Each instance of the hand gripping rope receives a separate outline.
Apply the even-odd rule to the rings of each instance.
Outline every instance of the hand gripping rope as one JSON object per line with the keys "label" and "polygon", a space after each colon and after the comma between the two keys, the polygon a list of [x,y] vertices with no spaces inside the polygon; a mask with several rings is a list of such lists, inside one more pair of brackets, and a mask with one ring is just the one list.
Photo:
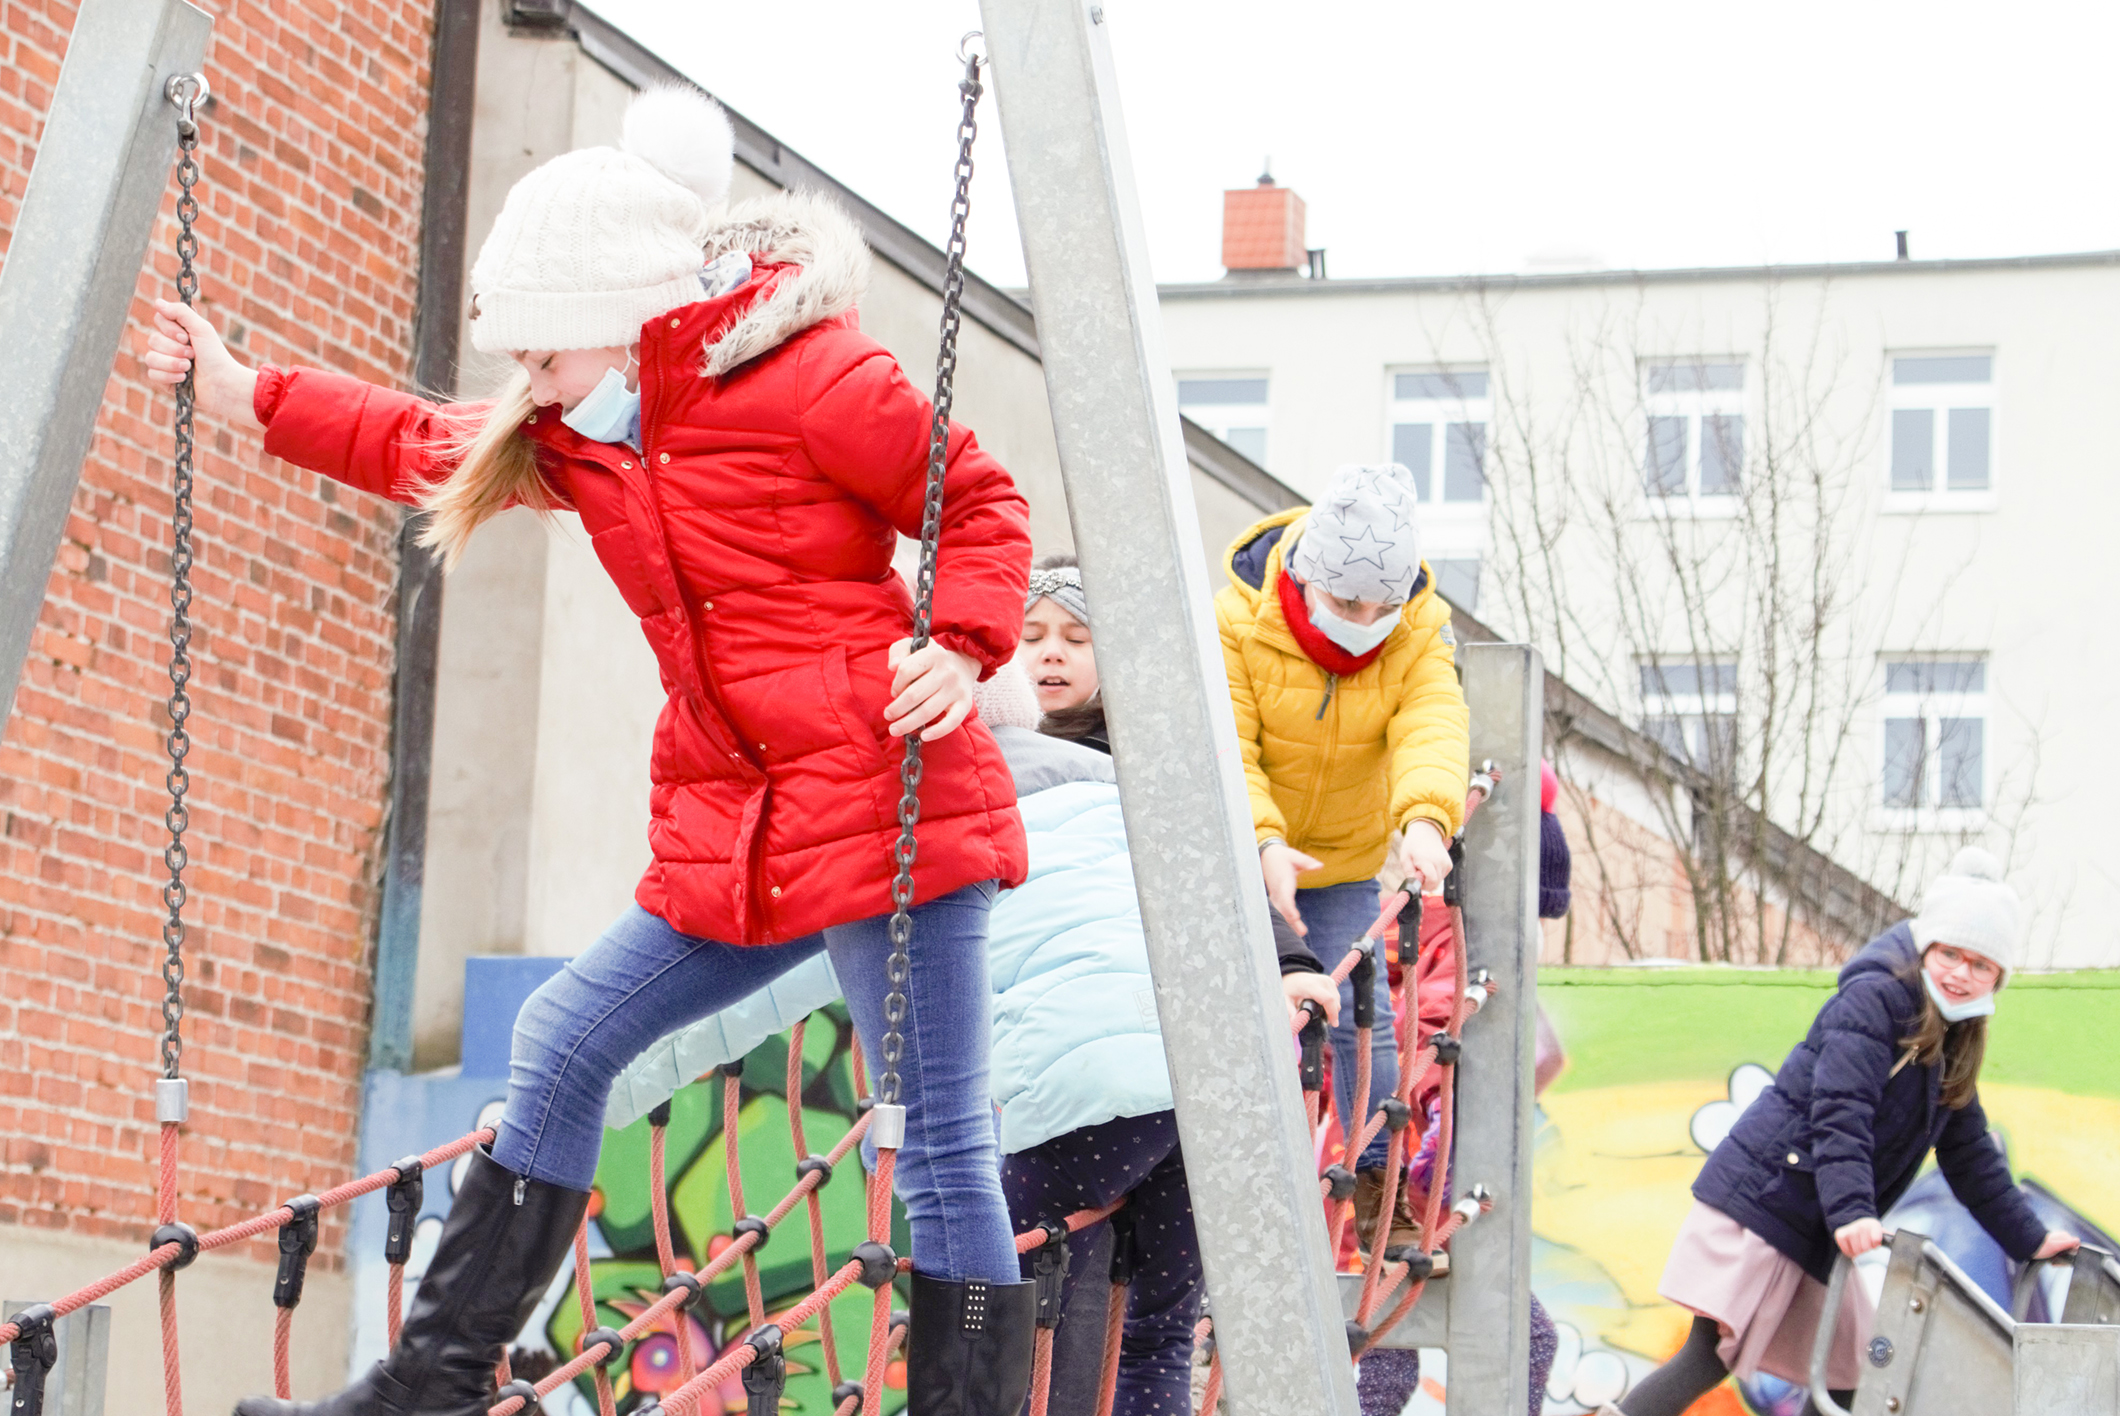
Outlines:
{"label": "hand gripping rope", "polygon": [[[728,1380],[740,1381],[750,1416],[775,1412],[785,1387],[787,1336],[815,1321],[831,1390],[832,1416],[879,1416],[889,1365],[906,1340],[906,1316],[891,1309],[895,1278],[911,1266],[889,1247],[893,1169],[906,1124],[899,1071],[906,1013],[922,749],[912,733],[904,757],[882,1057],[875,1104],[824,1154],[809,1153],[803,1125],[804,1023],[791,1033],[785,1089],[795,1164],[795,1185],[762,1216],[746,1210],[740,1158],[741,1059],[722,1066],[724,1140],[732,1224],[730,1242],[695,1272],[678,1265],[664,1168],[668,1104],[650,1113],[651,1213],[663,1292],[620,1329],[598,1323],[584,1224],[575,1241],[575,1287],[583,1324],[575,1355],[539,1381],[514,1380],[503,1357],[489,1416],[530,1416],[556,1389],[586,1376],[594,1384],[601,1416],[615,1411],[609,1370],[638,1338],[669,1327],[677,1333],[681,1384],[660,1401],[670,1416],[691,1416]],[[0,1324],[14,1366],[11,1416],[40,1416],[58,1320],[153,1272],[159,1275],[167,1412],[182,1416],[173,1276],[202,1253],[277,1234],[275,1390],[284,1397],[291,1388],[290,1329],[324,1212],[378,1191],[386,1196],[387,1330],[396,1344],[403,1306],[403,1271],[423,1202],[424,1177],[494,1138],[486,1128],[317,1195],[299,1195],[260,1215],[202,1235],[177,1220],[177,1134],[186,1117],[186,1085],[180,1074],[187,810],[194,399],[189,378],[177,389],[174,464],[169,788],[162,1065],[155,1091],[161,1138],[157,1225],[146,1256],[83,1289]],[[1399,1092],[1370,1108],[1367,1035],[1357,1047],[1356,1115],[1367,1117],[1345,1147],[1354,1156],[1384,1127],[1392,1131],[1383,1215],[1389,1220],[1409,1145],[1412,1094],[1431,1066],[1443,1069],[1438,1162],[1417,1251],[1374,1247],[1350,1344],[1357,1356],[1411,1311],[1450,1236],[1491,1204],[1479,1185],[1443,1215],[1459,1032],[1483,989],[1466,975],[1462,914],[1448,893],[1458,948],[1457,1000],[1451,1024],[1409,1062]],[[961,302],[966,221],[982,57],[968,52],[960,43],[962,108],[915,605],[914,648],[924,647],[930,632]],[[1110,1219],[1115,1230],[1098,1416],[1113,1410],[1127,1290],[1143,1257],[1122,1202],[1042,1222],[1016,1238],[1018,1253],[1034,1254],[1044,1294],[1031,1411],[1045,1412],[1067,1235]],[[178,295],[189,305],[197,295],[197,108],[208,92],[203,78],[182,75],[166,91],[179,116]],[[878,1161],[866,1184],[867,1238],[831,1267],[819,1191],[869,1134],[878,1140]],[[766,1312],[755,1258],[780,1222],[800,1207],[807,1209],[814,1291],[782,1313]],[[741,1264],[748,1330],[702,1371],[685,1314],[714,1280]],[[875,1293],[866,1364],[857,1381],[842,1372],[828,1305],[858,1282]],[[1398,894],[1334,970],[1334,980],[1374,978],[1377,942],[1401,905],[1400,940],[1418,939],[1418,901]],[[1335,1165],[1320,1179],[1335,1244],[1344,1228],[1354,1177]],[[1313,1032],[1302,1071],[1313,1120],[1321,1106],[1322,1040]],[[1358,987],[1357,1028],[1377,1026],[1372,987]],[[1216,1357],[1204,1410],[1212,1410],[1222,1386]],[[858,1042],[849,1060],[857,1094],[865,1081]],[[1410,1279],[1412,1285],[1380,1322],[1377,1312]],[[1474,794],[1491,791],[1492,777],[1482,775]],[[1212,1346],[1211,1323],[1202,1321],[1200,1339]]]}

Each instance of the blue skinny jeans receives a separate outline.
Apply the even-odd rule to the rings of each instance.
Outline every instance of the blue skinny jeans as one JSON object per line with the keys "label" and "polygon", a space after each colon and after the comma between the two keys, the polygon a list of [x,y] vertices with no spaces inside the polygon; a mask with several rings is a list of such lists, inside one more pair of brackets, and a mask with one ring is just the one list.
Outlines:
{"label": "blue skinny jeans", "polygon": [[[828,950],[867,1057],[881,1057],[889,915],[856,921],[778,945],[741,947],[685,935],[633,905],[588,949],[538,989],[524,1005],[513,1032],[509,1094],[493,1151],[495,1161],[517,1174],[579,1191],[592,1187],[609,1093],[622,1068],[661,1037],[731,1005],[820,951]],[[989,1079],[990,995],[987,979],[987,920],[996,887],[984,881],[915,907],[901,1075],[908,1128],[896,1161],[895,1186],[910,1220],[913,1262],[922,1272],[948,1281],[1017,1282],[1019,1265],[999,1180]]]}
{"label": "blue skinny jeans", "polygon": [[[1359,1129],[1381,1100],[1395,1093],[1399,1082],[1399,1057],[1388,973],[1380,958],[1376,972],[1376,1024],[1371,1037],[1372,1069],[1367,1112],[1357,1119],[1353,1094],[1358,1057],[1353,1016],[1353,981],[1343,981],[1340,987],[1340,1019],[1329,1035],[1334,1057],[1333,1082],[1338,1114],[1351,1132]],[[1372,879],[1296,891],[1296,907],[1309,933],[1301,941],[1319,958],[1327,972],[1336,967],[1348,949],[1374,922],[1381,905],[1380,889]],[[1389,1133],[1382,1130],[1362,1154],[1355,1169],[1383,1168],[1387,1162]]]}

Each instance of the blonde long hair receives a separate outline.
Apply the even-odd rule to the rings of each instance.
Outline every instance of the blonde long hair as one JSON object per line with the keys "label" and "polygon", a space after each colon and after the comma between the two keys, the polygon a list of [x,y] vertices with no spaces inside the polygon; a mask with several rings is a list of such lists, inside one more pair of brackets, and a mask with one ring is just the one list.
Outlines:
{"label": "blonde long hair", "polygon": [[[1975,1098],[1988,1038],[1988,1021],[1984,1016],[1949,1024],[1924,988],[1922,992],[1922,1013],[1912,1032],[1898,1041],[1908,1061],[1923,1067],[1942,1063],[1941,1100],[1947,1109],[1960,1110]],[[1923,965],[1918,955],[1912,972],[1902,976],[1916,979]]]}
{"label": "blonde long hair", "polygon": [[430,448],[439,463],[450,469],[445,477],[426,486],[418,502],[429,518],[419,537],[419,544],[439,552],[445,569],[453,569],[478,525],[517,504],[548,516],[554,508],[539,468],[535,446],[519,432],[536,408],[527,371],[518,367],[506,378],[485,416],[480,420],[452,419],[451,430]]}

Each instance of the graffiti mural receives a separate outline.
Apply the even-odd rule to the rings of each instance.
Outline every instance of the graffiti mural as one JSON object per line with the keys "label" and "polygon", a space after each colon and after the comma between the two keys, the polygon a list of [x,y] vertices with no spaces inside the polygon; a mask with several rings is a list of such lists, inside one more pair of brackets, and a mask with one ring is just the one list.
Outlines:
{"label": "graffiti mural", "polygon": [[[620,1329],[662,1293],[650,1201],[650,1128],[644,1120],[606,1134],[590,1205],[588,1285],[600,1324]],[[666,1186],[676,1261],[695,1271],[729,1246],[734,1222],[723,1128],[723,1078],[718,1074],[683,1089],[673,1098],[665,1143]],[[449,1074],[405,1077],[381,1073],[370,1078],[363,1160],[379,1167],[497,1118],[506,1078]],[[761,1214],[782,1198],[798,1179],[786,1095],[789,1035],[782,1033],[745,1058],[735,1125],[747,1208]],[[843,1381],[862,1379],[874,1296],[858,1284],[829,1308],[826,1321],[786,1335],[788,1383],[780,1409],[789,1416],[812,1416],[832,1410],[833,1363],[825,1355],[827,1326]],[[822,1155],[845,1136],[859,1114],[851,1053],[852,1027],[841,1005],[813,1014],[805,1030],[800,1098],[807,1151]],[[514,1346],[515,1374],[535,1379],[574,1354],[583,1325],[571,1262],[561,1272]],[[633,1343],[609,1369],[621,1415],[651,1406],[682,1382],[678,1328],[668,1319]],[[357,1211],[352,1246],[356,1279],[357,1328],[353,1367],[356,1372],[382,1355],[382,1211],[368,1196]],[[791,1306],[815,1287],[807,1219],[798,1209],[758,1254],[758,1279],[767,1315]],[[707,1287],[685,1322],[695,1362],[703,1368],[751,1328],[741,1264]],[[860,1166],[851,1154],[820,1195],[828,1269],[840,1265],[867,1233]],[[434,1249],[455,1185],[430,1176],[408,1279],[416,1279]],[[594,1387],[587,1377],[544,1404],[556,1416],[594,1416]],[[702,1416],[747,1409],[740,1381],[732,1381],[697,1408]],[[886,1371],[884,1410],[904,1407],[902,1364]],[[894,1205],[893,1247],[903,1255],[909,1248],[903,1212]]]}

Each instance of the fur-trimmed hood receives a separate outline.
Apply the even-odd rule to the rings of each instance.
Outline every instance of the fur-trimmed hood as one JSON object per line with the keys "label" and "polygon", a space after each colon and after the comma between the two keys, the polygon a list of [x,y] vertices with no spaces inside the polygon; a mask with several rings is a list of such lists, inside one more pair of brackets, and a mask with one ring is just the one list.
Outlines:
{"label": "fur-trimmed hood", "polygon": [[758,264],[787,264],[801,268],[785,274],[727,330],[705,345],[704,374],[720,377],[814,325],[853,311],[865,294],[872,264],[871,253],[852,219],[831,199],[814,193],[785,191],[741,201],[712,217],[703,243],[706,260],[740,250]]}

